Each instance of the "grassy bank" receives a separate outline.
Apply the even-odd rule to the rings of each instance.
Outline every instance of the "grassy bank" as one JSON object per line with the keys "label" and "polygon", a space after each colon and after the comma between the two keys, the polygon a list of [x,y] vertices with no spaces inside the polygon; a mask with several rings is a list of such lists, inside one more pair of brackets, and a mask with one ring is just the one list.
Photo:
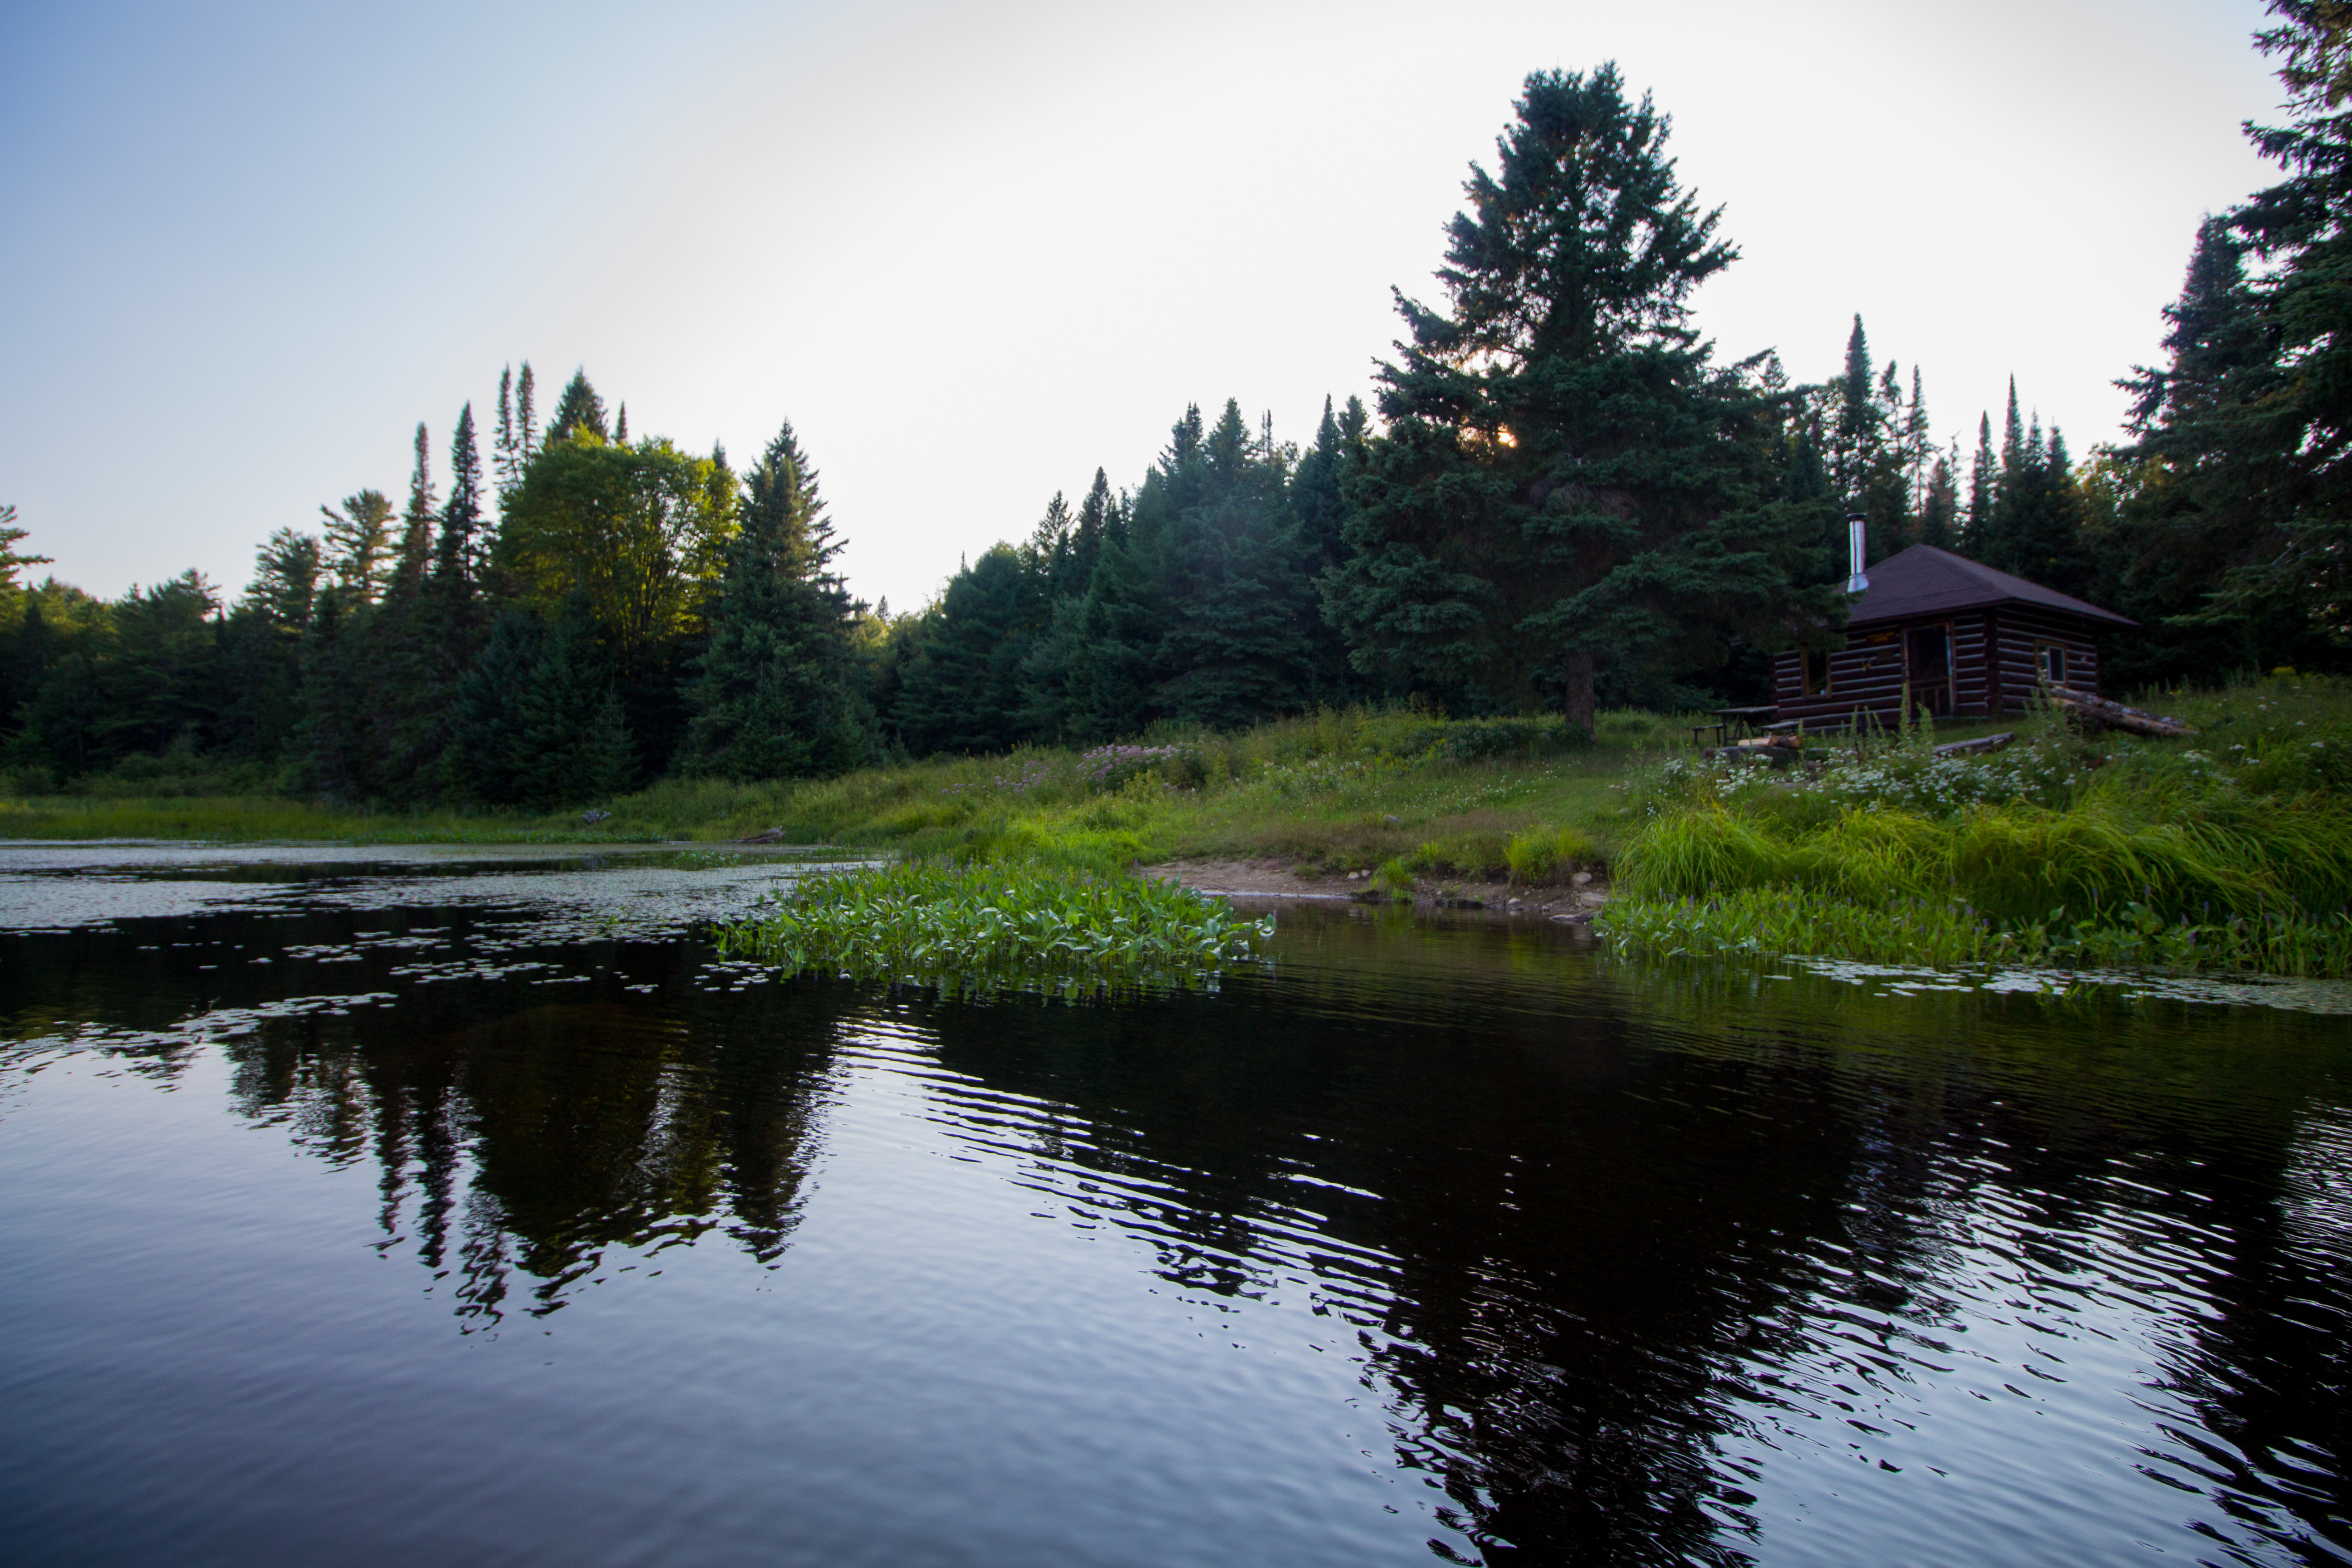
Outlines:
{"label": "grassy bank", "polygon": [[2201,731],[2187,742],[2083,735],[2053,714],[2010,721],[2019,742],[1980,757],[1937,757],[1935,744],[1992,729],[1985,723],[1814,744],[1790,768],[1698,761],[1683,716],[1611,712],[1592,742],[1572,744],[1558,719],[1445,721],[1409,711],[1321,713],[1230,736],[1163,734],[1129,746],[1029,749],[999,758],[932,760],[812,782],[669,781],[600,805],[602,815],[357,814],[268,796],[109,794],[0,800],[0,835],[21,838],[146,837],[466,843],[727,841],[759,835],[976,863],[1015,861],[1109,876],[1139,860],[1276,858],[1309,871],[1374,871],[1373,885],[1401,893],[1453,880],[1540,885],[1605,866],[1616,880],[1602,930],[1629,947],[1823,954],[1893,963],[2242,969],[2308,975],[2352,974],[2352,681],[2276,678],[2158,702]]}
{"label": "grassy bank", "polygon": [[1617,856],[1619,894],[1603,924],[1619,940],[1676,951],[1750,951],[1822,954],[1896,963],[2240,969],[2303,975],[2352,974],[2352,683],[2277,678],[2212,693],[2173,696],[2163,706],[2201,731],[2187,742],[2083,736],[2054,714],[2028,720],[2021,744],[1981,758],[1937,758],[1930,731],[1895,736],[1819,767],[1780,772],[1670,763],[1643,782]]}
{"label": "grassy bank", "polygon": [[1411,875],[1546,879],[1605,857],[1625,777],[1689,750],[1685,719],[1632,711],[1603,715],[1597,743],[1571,746],[1559,718],[1444,721],[1409,712],[1344,711],[1269,724],[1240,735],[1163,735],[1133,746],[1027,749],[1002,758],[931,760],[815,781],[670,780],[598,805],[603,818],[587,824],[580,814],[358,813],[269,797],[107,794],[0,799],[0,836],[15,838],[172,837],[236,841],[289,838],[355,842],[467,843],[724,841],[772,832],[784,840],[983,858],[1021,858],[1104,870],[1173,858],[1270,856],[1331,871],[1393,866]]}

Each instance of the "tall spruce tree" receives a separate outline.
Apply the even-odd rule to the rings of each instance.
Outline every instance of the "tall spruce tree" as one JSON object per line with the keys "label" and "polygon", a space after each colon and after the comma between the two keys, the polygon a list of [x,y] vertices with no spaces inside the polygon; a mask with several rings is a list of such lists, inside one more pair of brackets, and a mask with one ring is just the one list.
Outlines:
{"label": "tall spruce tree", "polygon": [[425,422],[418,422],[414,438],[414,462],[408,503],[403,516],[403,529],[387,588],[394,593],[412,594],[421,585],[432,558],[435,518],[437,509],[430,466],[430,437]]}
{"label": "tall spruce tree", "polygon": [[2287,175],[2231,215],[2234,229],[2270,268],[2257,288],[2263,326],[2272,337],[2275,381],[2263,389],[2242,388],[2229,413],[2236,465],[2262,475],[2266,491],[2266,521],[2277,546],[2234,567],[2211,608],[2216,615],[2296,619],[2305,664],[2352,662],[2352,14],[2340,0],[2270,0],[2278,24],[2256,36],[2262,51],[2280,62],[2278,74],[2288,93],[2285,124],[2247,128],[2258,153],[2283,164]]}
{"label": "tall spruce tree", "polygon": [[545,637],[520,704],[520,744],[515,771],[518,797],[524,806],[544,809],[584,804],[622,792],[633,782],[636,763],[609,659],[601,645],[595,618],[585,592],[571,595]]}
{"label": "tall spruce tree", "polygon": [[467,797],[491,805],[513,805],[525,798],[531,762],[527,750],[528,705],[543,636],[538,622],[524,612],[509,610],[494,623],[487,645],[457,685],[452,719],[451,785]]}
{"label": "tall spruce tree", "polygon": [[864,762],[875,745],[874,719],[860,690],[850,636],[859,608],[828,565],[839,549],[817,488],[817,478],[787,422],[747,478],[740,530],[728,546],[708,644],[691,667],[684,695],[689,718],[679,764],[689,773],[745,779],[840,773]]}
{"label": "tall spruce tree", "polygon": [[1450,225],[1444,311],[1398,297],[1410,334],[1402,362],[1379,371],[1387,433],[1368,445],[1348,533],[1354,550],[1329,601],[1359,667],[1469,705],[1498,709],[1559,700],[1576,730],[1592,729],[1598,659],[1607,658],[1621,690],[1726,659],[1730,637],[1775,641],[1802,622],[1839,614],[1833,596],[1791,588],[1791,574],[1813,547],[1773,492],[1778,407],[1754,383],[1755,366],[1718,368],[1688,321],[1689,293],[1738,255],[1677,181],[1664,147],[1669,126],[1646,100],[1629,105],[1613,65],[1589,73],[1529,76],[1493,174],[1474,167],[1465,210]]}
{"label": "tall spruce tree", "polygon": [[1222,730],[1242,727],[1299,706],[1309,690],[1313,595],[1285,504],[1284,459],[1267,437],[1254,442],[1234,399],[1228,399],[1215,425],[1200,438],[1197,464],[1170,478],[1170,493],[1189,502],[1172,509],[1159,551],[1166,622],[1157,653],[1161,675],[1152,699],[1159,712]]}
{"label": "tall spruce tree", "polygon": [[2288,548],[2274,499],[2287,482],[2288,456],[2271,440],[2269,408],[2281,384],[2275,331],[2245,273],[2243,243],[2225,219],[2208,217],[2199,227],[2180,298],[2166,309],[2165,365],[2141,368],[2119,384],[2133,395],[2132,442],[2116,453],[2126,479],[2116,509],[2116,548],[2125,556],[2116,581],[2117,606],[2144,622],[2142,633],[2124,638],[2125,668],[2143,681],[2309,659],[2308,614],[2299,594],[2262,569]]}
{"label": "tall spruce tree", "polygon": [[1995,494],[1999,474],[1999,463],[1992,447],[1989,414],[1980,415],[1979,438],[1971,464],[1966,521],[1962,535],[1962,547],[1971,554],[1979,553],[1990,535]]}
{"label": "tall spruce tree", "polygon": [[578,431],[589,431],[599,440],[609,441],[614,437],[607,423],[604,403],[585,376],[584,367],[575,370],[575,374],[564,387],[547,429],[546,444],[551,446],[571,439]]}

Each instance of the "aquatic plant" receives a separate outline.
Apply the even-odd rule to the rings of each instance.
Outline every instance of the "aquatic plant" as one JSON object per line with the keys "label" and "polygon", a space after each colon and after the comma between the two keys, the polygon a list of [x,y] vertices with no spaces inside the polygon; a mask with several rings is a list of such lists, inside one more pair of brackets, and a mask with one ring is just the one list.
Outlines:
{"label": "aquatic plant", "polygon": [[979,864],[922,860],[873,869],[806,877],[718,935],[720,952],[772,965],[789,973],[814,972],[923,984],[958,994],[985,994],[1009,989],[1070,997],[1144,987],[1208,985],[1225,965],[1253,959],[1275,928],[1272,915],[1250,921],[1216,900],[1174,884],[1134,876],[1101,876],[1022,860]]}
{"label": "aquatic plant", "polygon": [[1865,963],[1960,968],[1983,966],[2258,973],[2302,977],[2352,976],[2352,910],[2316,915],[2285,910],[2215,920],[2171,919],[2136,900],[2095,916],[2073,917],[2063,908],[2040,920],[2001,921],[1957,901],[1904,898],[1870,902],[1752,886],[1703,898],[1618,898],[1596,917],[1596,928],[1613,942],[1663,955],[1727,953],[1838,957]]}

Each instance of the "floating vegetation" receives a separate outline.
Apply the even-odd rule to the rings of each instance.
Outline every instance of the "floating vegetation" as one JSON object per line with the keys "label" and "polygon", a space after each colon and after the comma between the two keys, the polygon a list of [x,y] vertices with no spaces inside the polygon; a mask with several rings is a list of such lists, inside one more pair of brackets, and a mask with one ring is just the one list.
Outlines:
{"label": "floating vegetation", "polygon": [[936,986],[945,994],[983,995],[1007,990],[1074,997],[1161,987],[1208,988],[1226,965],[1253,959],[1274,929],[1274,919],[1246,920],[1221,901],[1174,884],[1129,876],[1097,876],[1020,861],[979,865],[914,861],[877,869],[811,876],[719,932],[719,950],[730,958],[750,958],[793,974],[811,971]]}

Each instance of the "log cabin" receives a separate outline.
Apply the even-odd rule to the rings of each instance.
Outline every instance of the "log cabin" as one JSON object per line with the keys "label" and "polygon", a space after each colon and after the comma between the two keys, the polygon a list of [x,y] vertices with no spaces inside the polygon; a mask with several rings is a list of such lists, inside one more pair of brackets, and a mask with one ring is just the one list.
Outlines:
{"label": "log cabin", "polygon": [[1915,710],[1936,717],[1991,717],[2021,709],[2042,683],[2091,697],[2099,695],[2098,630],[2137,624],[2095,605],[1931,546],[1914,545],[1856,574],[1843,647],[1826,652],[1790,651],[1775,658],[1773,728],[1822,729],[1844,726],[1861,710],[1887,726],[1900,722],[1906,691]]}

